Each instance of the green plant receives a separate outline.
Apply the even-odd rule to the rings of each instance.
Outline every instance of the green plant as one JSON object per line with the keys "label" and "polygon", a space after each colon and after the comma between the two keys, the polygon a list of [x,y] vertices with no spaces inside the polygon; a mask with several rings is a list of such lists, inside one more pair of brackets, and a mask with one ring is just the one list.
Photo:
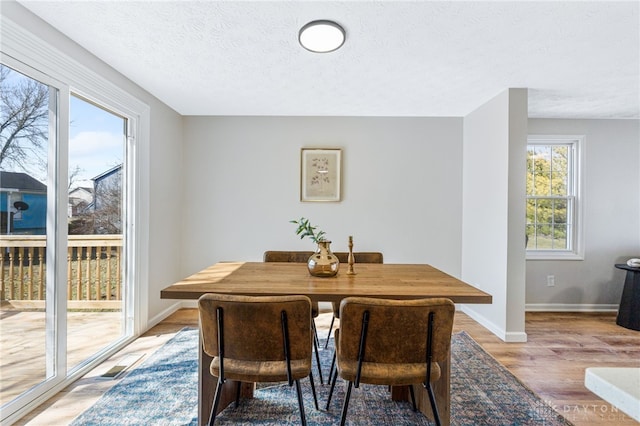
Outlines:
{"label": "green plant", "polygon": [[292,220],[289,222],[297,225],[296,234],[300,236],[300,240],[305,237],[309,237],[316,244],[321,241],[325,240],[324,236],[326,235],[324,231],[318,230],[316,226],[312,226],[309,220],[303,217],[298,220]]}

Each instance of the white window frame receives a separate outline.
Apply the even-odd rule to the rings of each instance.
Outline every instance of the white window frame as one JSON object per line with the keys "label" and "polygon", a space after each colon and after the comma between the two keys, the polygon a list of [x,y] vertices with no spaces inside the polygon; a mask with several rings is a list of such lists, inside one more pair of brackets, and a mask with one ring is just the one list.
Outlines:
{"label": "white window frame", "polygon": [[572,150],[572,162],[569,166],[570,170],[569,172],[571,181],[569,186],[570,190],[568,195],[573,199],[573,207],[570,213],[570,220],[572,224],[570,228],[570,235],[567,235],[568,241],[570,248],[563,250],[555,250],[531,249],[527,246],[526,253],[526,260],[584,260],[584,249],[583,210],[584,202],[583,187],[584,189],[583,178],[584,174],[582,170],[584,166],[585,140],[585,135],[528,135],[527,148],[531,145],[569,145]]}

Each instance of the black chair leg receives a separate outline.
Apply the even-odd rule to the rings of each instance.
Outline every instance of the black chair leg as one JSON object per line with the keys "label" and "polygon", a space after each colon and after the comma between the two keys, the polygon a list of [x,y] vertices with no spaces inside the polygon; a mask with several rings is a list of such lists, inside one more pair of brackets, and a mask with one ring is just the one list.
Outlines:
{"label": "black chair leg", "polygon": [[429,398],[436,425],[437,426],[441,426],[441,423],[436,403],[435,397],[431,383],[428,383],[427,388]]}
{"label": "black chair leg", "polygon": [[222,389],[224,383],[222,381],[218,381],[214,398],[214,400],[208,423],[209,426],[213,426],[215,421],[216,414],[219,403],[220,398]]}
{"label": "black chair leg", "polygon": [[236,393],[235,408],[238,408],[239,404],[240,395],[241,387],[241,382],[239,381],[237,382],[236,383]]}
{"label": "black chair leg", "polygon": [[314,342],[314,348],[316,360],[317,367],[321,385],[325,384],[324,383],[322,373],[320,360],[318,346],[317,342],[314,338],[313,344]]}
{"label": "black chair leg", "polygon": [[319,340],[317,332],[316,324],[315,323],[315,319],[312,319],[312,328],[314,336],[314,342],[318,347],[319,345]]}
{"label": "black chair leg", "polygon": [[298,396],[298,400],[301,418],[302,424],[304,426],[306,426],[306,420],[305,416],[303,399],[299,380],[295,380],[297,396]]}
{"label": "black chair leg", "polygon": [[413,411],[416,412],[417,410],[417,409],[414,390],[413,385],[409,385],[410,394],[413,408]]}
{"label": "black chair leg", "polygon": [[316,410],[319,410],[318,404],[316,391],[312,372],[310,372],[309,377],[313,397]]}
{"label": "black chair leg", "polygon": [[332,361],[329,373],[329,380],[330,380],[334,371],[336,359],[336,353],[334,349],[333,358],[332,356]]}
{"label": "black chair leg", "polygon": [[329,381],[331,381],[331,385],[330,390],[327,401],[325,409],[326,411],[327,409],[328,411],[331,400],[334,389],[337,379],[337,370],[336,370],[333,375],[333,378]]}
{"label": "black chair leg", "polygon": [[335,318],[336,317],[332,315],[332,319],[330,324],[329,329],[326,340],[325,345],[325,349],[327,349],[330,337],[331,337],[331,335],[334,323]]}
{"label": "black chair leg", "polygon": [[349,381],[344,401],[341,418],[341,422],[340,425],[343,426],[345,425],[347,412],[353,383]]}

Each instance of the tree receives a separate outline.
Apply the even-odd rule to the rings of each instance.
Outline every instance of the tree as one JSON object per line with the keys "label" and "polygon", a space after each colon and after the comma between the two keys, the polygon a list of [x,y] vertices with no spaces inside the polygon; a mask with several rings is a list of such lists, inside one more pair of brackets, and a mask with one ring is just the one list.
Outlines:
{"label": "tree", "polygon": [[48,136],[48,119],[49,87],[35,80],[25,77],[5,66],[0,64],[0,167],[4,170],[22,170],[26,172],[33,171],[34,165],[40,171],[46,170],[46,151]]}
{"label": "tree", "polygon": [[527,151],[527,180],[526,185],[528,198],[526,211],[527,221],[527,237],[536,236],[534,248],[566,248],[567,240],[567,222],[569,171],[569,148],[564,145],[535,145],[529,147]]}
{"label": "tree", "polygon": [[121,167],[105,178],[94,181],[94,200],[92,208],[77,215],[70,221],[68,231],[70,235],[109,234],[122,234],[122,182]]}
{"label": "tree", "polygon": [[94,199],[95,233],[102,234],[118,234],[122,232],[122,187],[121,168],[118,171],[103,179],[94,183]]}
{"label": "tree", "polygon": [[71,190],[74,186],[76,182],[84,171],[85,170],[78,165],[74,167],[70,168],[68,178],[68,190]]}

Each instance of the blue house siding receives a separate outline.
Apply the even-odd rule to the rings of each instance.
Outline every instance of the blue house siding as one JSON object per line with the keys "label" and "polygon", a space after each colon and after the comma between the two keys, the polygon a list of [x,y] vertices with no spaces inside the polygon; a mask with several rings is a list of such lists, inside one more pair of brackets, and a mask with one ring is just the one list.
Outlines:
{"label": "blue house siding", "polygon": [[46,222],[47,200],[47,194],[23,194],[23,201],[29,205],[29,210],[22,212],[22,219],[14,219],[13,226],[14,233],[26,233],[40,235],[46,234]]}
{"label": "blue house siding", "polygon": [[[47,194],[35,194],[21,193],[21,200],[29,205],[29,209],[20,213],[20,215],[14,216],[11,226],[11,234],[25,234],[42,235],[46,234],[46,216]],[[7,206],[8,194],[3,191],[0,195],[0,211],[3,215],[7,215]],[[16,193],[12,193],[12,202],[16,202]],[[0,230],[0,233],[7,234],[7,229],[5,228]]]}
{"label": "blue house siding", "polygon": [[[18,234],[41,235],[46,234],[47,188],[48,187],[25,173],[9,172],[1,171],[0,176],[0,214],[2,218],[0,226],[0,234]],[[16,214],[14,203],[17,201],[22,201],[28,205],[28,209]]]}

